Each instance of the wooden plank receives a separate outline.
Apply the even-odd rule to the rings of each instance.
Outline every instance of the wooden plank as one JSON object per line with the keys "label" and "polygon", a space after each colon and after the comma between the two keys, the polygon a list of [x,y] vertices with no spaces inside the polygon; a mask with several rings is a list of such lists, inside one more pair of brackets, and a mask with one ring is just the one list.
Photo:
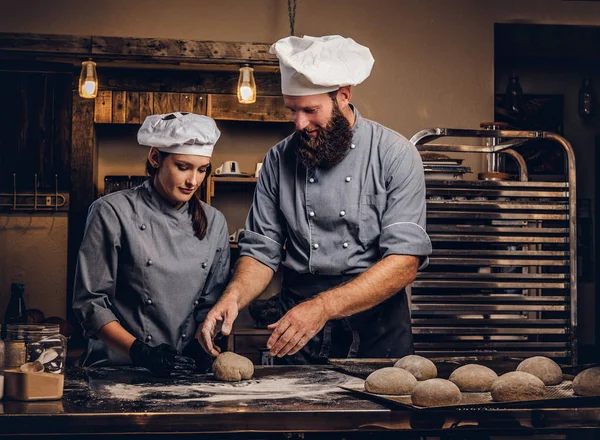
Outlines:
{"label": "wooden plank", "polygon": [[140,92],[140,123],[143,123],[147,116],[154,114],[153,108],[154,106],[154,94],[150,92]]}
{"label": "wooden plank", "polygon": [[118,124],[124,124],[126,120],[126,91],[114,91],[113,94],[112,111],[113,115],[112,118],[112,122]]}
{"label": "wooden plank", "polygon": [[180,96],[180,100],[179,111],[184,112],[193,113],[194,98],[193,94],[189,93],[181,93]]}
{"label": "wooden plank", "polygon": [[130,124],[140,124],[140,92],[126,92],[126,112],[125,123]]}
{"label": "wooden plank", "polygon": [[255,104],[240,104],[237,99],[237,95],[216,95],[214,94],[210,96],[210,108],[209,113],[213,119],[220,120],[262,121],[269,122],[289,122],[292,120],[290,111],[284,105],[281,97],[272,97],[258,96]]}
{"label": "wooden plank", "polygon": [[153,110],[154,114],[162,114],[174,112],[179,111],[179,93],[169,93],[155,92],[154,95],[154,106]]}
{"label": "wooden plank", "polygon": [[0,51],[13,52],[37,53],[65,54],[89,54],[90,50],[91,36],[66,35],[48,34],[20,33],[0,32]]}
{"label": "wooden plank", "polygon": [[92,53],[94,57],[104,57],[113,59],[124,58],[130,59],[141,58],[148,60],[182,59],[190,62],[201,63],[208,63],[213,62],[222,63],[226,62],[234,64],[248,62],[255,64],[270,64],[277,65],[278,61],[275,55],[269,53],[270,43],[234,42],[224,42],[169,39],[143,38],[131,38],[92,36]]}
{"label": "wooden plank", "polygon": [[106,90],[100,90],[97,96],[94,101],[95,105],[94,118],[94,123],[112,123],[112,91]]}
{"label": "wooden plank", "polygon": [[193,96],[194,101],[193,106],[193,113],[195,113],[201,115],[206,115],[207,107],[207,95],[195,94]]}
{"label": "wooden plank", "polygon": [[[203,71],[164,69],[138,69],[112,68],[103,66],[98,72],[99,80],[103,90],[145,91],[195,93],[236,94],[239,71]],[[280,74],[276,72],[255,72],[254,76],[259,96],[281,96],[281,87]]]}

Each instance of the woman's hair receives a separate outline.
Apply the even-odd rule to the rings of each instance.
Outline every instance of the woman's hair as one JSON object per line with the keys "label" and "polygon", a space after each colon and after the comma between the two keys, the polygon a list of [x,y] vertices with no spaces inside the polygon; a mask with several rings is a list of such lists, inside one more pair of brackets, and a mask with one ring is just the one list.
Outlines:
{"label": "woman's hair", "polygon": [[[198,191],[195,191],[189,201],[189,211],[192,216],[192,223],[194,231],[194,234],[200,241],[206,236],[208,221],[205,213],[203,209],[200,197]],[[146,165],[146,174],[153,180],[158,170],[158,169],[153,166],[147,158]],[[163,159],[171,153],[161,152],[163,151],[158,151]],[[207,176],[210,172],[210,166],[206,170]]]}

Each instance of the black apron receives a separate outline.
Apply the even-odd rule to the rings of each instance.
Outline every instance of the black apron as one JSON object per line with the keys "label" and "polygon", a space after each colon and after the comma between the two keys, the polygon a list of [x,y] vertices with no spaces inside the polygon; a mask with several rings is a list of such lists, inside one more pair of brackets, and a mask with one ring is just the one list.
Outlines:
{"label": "black apron", "polygon": [[[295,355],[276,358],[276,363],[297,364],[325,364],[329,358],[399,358],[413,353],[413,341],[408,303],[406,293],[404,289],[387,300],[371,309],[343,319],[328,321],[322,330],[313,338]],[[301,274],[285,268],[283,274],[282,290],[279,299],[280,312],[281,316],[298,304],[324,291],[335,287],[356,277],[356,275],[325,275]]]}

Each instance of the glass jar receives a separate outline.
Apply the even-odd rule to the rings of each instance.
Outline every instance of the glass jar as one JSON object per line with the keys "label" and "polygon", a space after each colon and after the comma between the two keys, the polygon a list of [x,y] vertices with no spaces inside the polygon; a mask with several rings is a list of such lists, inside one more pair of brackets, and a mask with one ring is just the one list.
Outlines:
{"label": "glass jar", "polygon": [[7,324],[5,347],[5,393],[6,397],[18,400],[51,400],[63,398],[64,378],[66,362],[67,339],[59,333],[59,324],[49,324],[27,325],[21,324]]}

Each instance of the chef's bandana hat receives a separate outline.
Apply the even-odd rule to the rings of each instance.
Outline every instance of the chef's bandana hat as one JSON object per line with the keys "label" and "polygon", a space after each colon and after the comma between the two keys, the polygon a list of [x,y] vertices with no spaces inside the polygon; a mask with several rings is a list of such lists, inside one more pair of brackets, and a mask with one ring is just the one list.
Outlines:
{"label": "chef's bandana hat", "polygon": [[302,96],[326,93],[337,90],[341,87],[358,85],[370,75],[374,60],[369,49],[348,38],[337,35],[318,37],[305,36],[301,38],[292,36],[281,39],[271,46],[270,53],[275,54],[279,60],[281,74],[282,94],[292,96]]}
{"label": "chef's bandana hat", "polygon": [[205,156],[211,157],[215,144],[220,137],[220,133],[214,120],[209,117],[190,113],[173,112],[175,113],[147,116],[138,132],[137,138],[140,145],[155,147],[161,151],[169,153]]}

